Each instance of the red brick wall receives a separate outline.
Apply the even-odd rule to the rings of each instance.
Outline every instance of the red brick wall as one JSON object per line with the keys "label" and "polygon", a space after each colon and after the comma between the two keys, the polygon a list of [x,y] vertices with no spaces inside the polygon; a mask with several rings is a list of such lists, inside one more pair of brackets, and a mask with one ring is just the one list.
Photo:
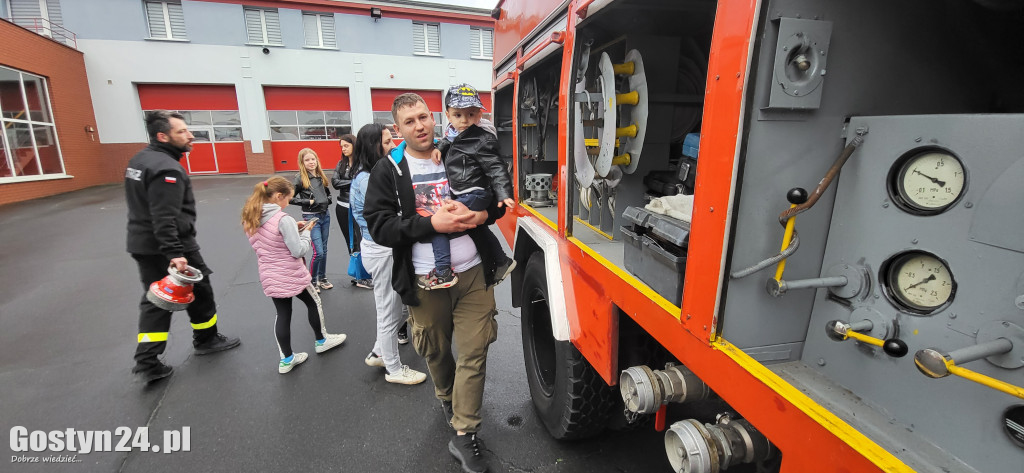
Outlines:
{"label": "red brick wall", "polygon": [[6,204],[70,191],[120,180],[123,169],[120,158],[108,159],[120,154],[119,150],[108,150],[111,145],[100,145],[97,132],[94,140],[85,130],[86,125],[96,127],[96,122],[82,53],[74,49],[57,43],[6,21],[0,21],[0,45],[7,45],[0,48],[0,65],[46,77],[60,146],[66,171],[73,178],[16,183],[0,183],[0,204]]}
{"label": "red brick wall", "polygon": [[263,144],[264,153],[254,153],[252,150],[251,141],[245,141],[245,152],[248,174],[254,175],[269,174],[274,174],[274,169],[273,156],[271,150],[271,142],[264,139]]}

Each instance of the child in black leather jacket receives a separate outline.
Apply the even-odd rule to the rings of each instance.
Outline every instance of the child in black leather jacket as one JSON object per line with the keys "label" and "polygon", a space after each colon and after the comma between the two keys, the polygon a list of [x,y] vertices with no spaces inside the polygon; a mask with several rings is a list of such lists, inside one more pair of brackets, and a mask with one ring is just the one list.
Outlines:
{"label": "child in black leather jacket", "polygon": [[[510,208],[515,206],[512,184],[504,161],[500,158],[496,130],[491,122],[482,118],[481,113],[484,108],[477,91],[473,87],[463,84],[449,89],[445,97],[445,112],[449,120],[444,137],[438,145],[439,153],[435,153],[435,161],[443,160],[453,200],[463,203],[471,210],[476,211],[487,209],[493,199],[497,199],[499,207],[504,205]],[[445,288],[455,285],[458,279],[451,266],[451,253],[448,235],[440,234],[431,239],[436,267],[426,276],[419,278],[419,285],[426,290]],[[504,261],[499,264],[495,276],[495,284],[500,283],[515,267],[515,261],[505,255],[497,238],[491,232],[487,244],[493,248],[495,254],[504,255]]]}

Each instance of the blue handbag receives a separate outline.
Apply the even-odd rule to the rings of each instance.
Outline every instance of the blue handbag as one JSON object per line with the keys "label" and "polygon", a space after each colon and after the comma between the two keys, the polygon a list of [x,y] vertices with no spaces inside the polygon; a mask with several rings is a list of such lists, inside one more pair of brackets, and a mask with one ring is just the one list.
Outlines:
{"label": "blue handbag", "polygon": [[348,213],[349,236],[350,258],[347,274],[351,277],[358,280],[365,279],[371,279],[371,275],[366,270],[362,263],[360,252],[354,250],[354,243],[353,223],[354,219],[351,210]]}

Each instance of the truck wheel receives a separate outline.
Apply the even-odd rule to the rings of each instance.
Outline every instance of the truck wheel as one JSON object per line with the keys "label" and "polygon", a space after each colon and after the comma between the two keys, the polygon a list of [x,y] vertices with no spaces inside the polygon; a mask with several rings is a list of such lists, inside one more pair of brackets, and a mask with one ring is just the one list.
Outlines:
{"label": "truck wheel", "polygon": [[557,439],[577,439],[596,435],[606,427],[617,393],[609,387],[575,347],[569,342],[555,340],[552,332],[548,301],[548,293],[542,253],[536,253],[529,260],[524,271],[522,294],[521,321],[525,364],[530,391],[536,411],[551,435]]}

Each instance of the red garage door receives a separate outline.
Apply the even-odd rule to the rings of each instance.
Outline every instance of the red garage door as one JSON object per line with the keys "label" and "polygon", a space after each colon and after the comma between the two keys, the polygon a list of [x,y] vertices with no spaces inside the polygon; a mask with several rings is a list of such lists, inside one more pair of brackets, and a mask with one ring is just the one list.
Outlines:
{"label": "red garage door", "polygon": [[272,87],[268,86],[263,88],[271,131],[271,148],[276,172],[298,170],[297,155],[302,148],[311,148],[317,153],[324,169],[333,169],[340,158],[341,152],[338,139],[341,135],[352,133],[349,93],[347,88]]}
{"label": "red garage door", "polygon": [[195,138],[192,151],[182,160],[182,164],[190,174],[223,174],[247,172],[242,131],[234,86],[210,85],[152,84],[137,84],[142,111],[161,109],[180,111]]}

